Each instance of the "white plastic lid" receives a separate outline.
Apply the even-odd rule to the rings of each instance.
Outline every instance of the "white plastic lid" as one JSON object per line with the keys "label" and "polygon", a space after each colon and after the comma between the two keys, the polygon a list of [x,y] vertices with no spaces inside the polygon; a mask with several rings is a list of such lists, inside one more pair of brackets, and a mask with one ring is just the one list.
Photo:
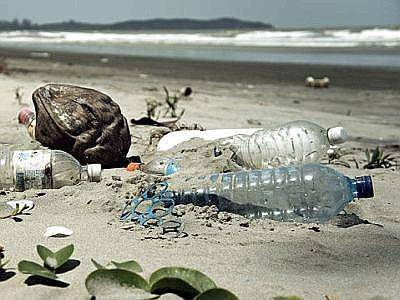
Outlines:
{"label": "white plastic lid", "polygon": [[343,127],[335,127],[328,129],[327,133],[329,142],[334,145],[343,143],[348,140],[348,135],[346,131]]}
{"label": "white plastic lid", "polygon": [[94,182],[100,182],[101,180],[101,174],[102,170],[101,168],[101,164],[89,164],[88,167],[88,173],[89,181]]}

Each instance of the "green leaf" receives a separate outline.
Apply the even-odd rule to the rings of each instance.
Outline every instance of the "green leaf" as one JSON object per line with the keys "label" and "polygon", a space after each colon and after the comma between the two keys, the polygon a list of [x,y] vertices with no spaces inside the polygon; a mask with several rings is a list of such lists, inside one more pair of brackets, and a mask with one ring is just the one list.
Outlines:
{"label": "green leaf", "polygon": [[380,154],[380,150],[379,147],[376,147],[375,151],[373,151],[372,155],[371,162],[375,162],[375,164],[378,160]]}
{"label": "green leaf", "polygon": [[367,163],[371,163],[371,157],[370,150],[368,149],[366,149],[365,152],[367,160]]}
{"label": "green leaf", "polygon": [[128,298],[128,296],[138,296],[138,299],[155,299],[157,296],[147,293],[148,289],[148,282],[138,274],[126,270],[116,269],[99,269],[89,274],[85,281],[85,285],[89,294],[98,298],[99,296],[105,299],[121,299]]}
{"label": "green leaf", "polygon": [[94,266],[98,269],[106,269],[106,267],[100,264],[92,258],[91,261]]}
{"label": "green leaf", "polygon": [[75,245],[71,244],[67,246],[54,253],[52,256],[47,258],[45,262],[46,265],[54,269],[56,269],[63,265],[71,256],[74,250],[74,246]]}
{"label": "green leaf", "polygon": [[143,270],[142,268],[136,261],[133,260],[129,261],[128,261],[120,263],[113,261],[110,262],[118,269],[122,269],[134,272],[143,272]]}
{"label": "green leaf", "polygon": [[2,202],[1,204],[0,202],[0,219],[5,219],[15,215],[18,211],[18,208],[14,209],[9,205],[6,203]]}
{"label": "green leaf", "polygon": [[7,261],[2,262],[0,258],[0,270],[3,269],[4,266],[8,264],[10,260],[5,260]]}
{"label": "green leaf", "polygon": [[18,263],[18,271],[24,274],[27,274],[34,275],[54,280],[57,279],[57,275],[44,267],[34,262],[23,260]]}
{"label": "green leaf", "polygon": [[216,289],[211,289],[204,292],[195,297],[193,300],[239,300],[239,298],[234,295],[234,294],[227,290],[219,288],[214,288]]}
{"label": "green leaf", "polygon": [[156,271],[151,275],[149,280],[151,293],[162,294],[171,292],[185,298],[193,298],[197,295],[210,289],[216,288],[215,283],[208,277],[202,273],[196,270],[178,267],[165,267]]}
{"label": "green leaf", "polygon": [[54,253],[49,249],[44,246],[40,245],[37,245],[36,248],[37,248],[37,252],[40,258],[45,262],[47,258],[54,255]]}

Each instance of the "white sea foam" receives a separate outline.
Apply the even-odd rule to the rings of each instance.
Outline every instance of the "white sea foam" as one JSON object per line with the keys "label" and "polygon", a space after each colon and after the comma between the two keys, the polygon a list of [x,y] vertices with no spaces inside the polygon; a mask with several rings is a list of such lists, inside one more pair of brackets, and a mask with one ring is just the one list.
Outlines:
{"label": "white sea foam", "polygon": [[255,31],[232,34],[186,33],[131,33],[101,32],[45,32],[23,31],[0,32],[0,44],[21,43],[44,43],[69,44],[74,43],[89,44],[93,43],[136,44],[140,43],[145,44],[161,44],[194,45],[236,46],[259,47],[356,47],[360,46],[391,47],[400,46],[400,29],[394,29],[377,28],[358,31],[344,30],[299,31]]}

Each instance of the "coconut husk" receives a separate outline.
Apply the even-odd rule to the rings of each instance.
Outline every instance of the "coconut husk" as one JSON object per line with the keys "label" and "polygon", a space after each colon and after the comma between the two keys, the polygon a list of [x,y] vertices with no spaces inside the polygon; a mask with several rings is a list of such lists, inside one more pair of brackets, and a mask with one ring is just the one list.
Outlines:
{"label": "coconut husk", "polygon": [[37,89],[32,96],[36,112],[36,125],[35,138],[43,145],[52,149],[62,150],[71,154],[82,164],[99,163],[106,168],[126,166],[126,156],[129,150],[131,143],[129,127],[126,119],[121,113],[120,107],[107,95],[95,90],[76,86],[61,84],[49,84]]}

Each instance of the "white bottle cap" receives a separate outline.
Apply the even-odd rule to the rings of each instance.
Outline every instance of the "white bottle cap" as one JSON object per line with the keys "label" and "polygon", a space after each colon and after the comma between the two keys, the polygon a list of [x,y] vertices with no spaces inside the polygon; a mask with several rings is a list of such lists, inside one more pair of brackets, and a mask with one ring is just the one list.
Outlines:
{"label": "white bottle cap", "polygon": [[348,135],[344,128],[342,127],[335,127],[328,129],[327,133],[329,142],[334,145],[343,143],[348,140]]}
{"label": "white bottle cap", "polygon": [[88,176],[89,181],[94,182],[100,182],[101,180],[101,174],[102,170],[101,168],[101,164],[89,164],[88,167]]}

